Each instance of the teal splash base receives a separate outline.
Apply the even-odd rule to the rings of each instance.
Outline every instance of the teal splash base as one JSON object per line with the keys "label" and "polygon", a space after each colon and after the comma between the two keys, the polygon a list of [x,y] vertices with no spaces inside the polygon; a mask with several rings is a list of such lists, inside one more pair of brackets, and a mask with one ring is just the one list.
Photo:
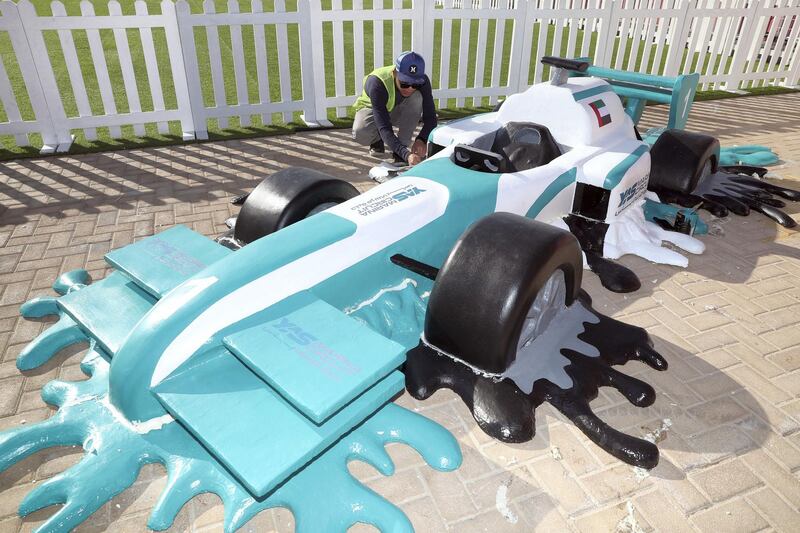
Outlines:
{"label": "teal splash base", "polygon": [[740,145],[742,146],[722,147],[720,150],[720,157],[719,164],[725,166],[737,165],[758,166],[770,166],[778,163],[780,159],[769,147],[758,145]]}
{"label": "teal splash base", "polygon": [[46,481],[40,483],[24,498],[19,511],[22,516],[54,504],[64,505],[36,530],[42,532],[70,531],[114,497],[133,484],[142,466],[151,463],[164,464],[169,480],[147,523],[151,529],[162,530],[169,528],[182,507],[194,496],[206,492],[217,494],[225,506],[224,530],[234,532],[260,511],[275,507],[286,507],[294,514],[298,532],[341,531],[358,522],[370,524],[384,531],[400,532],[413,531],[411,523],[401,510],[354,479],[347,469],[347,462],[356,460],[368,463],[387,476],[393,473],[394,465],[384,446],[392,442],[404,443],[415,449],[431,467],[441,471],[453,471],[461,464],[461,453],[456,440],[447,430],[429,419],[391,403],[386,405],[263,499],[256,499],[179,424],[167,416],[138,424],[129,423],[108,402],[108,360],[98,347],[92,345],[80,367],[91,379],[77,382],[50,381],[42,390],[43,401],[58,407],[58,412],[43,422],[0,433],[0,472],[35,452],[54,446],[82,446],[86,453],[78,464]]}
{"label": "teal splash base", "polygon": [[[99,339],[117,339],[122,323],[106,323],[105,317],[83,317],[95,300],[85,271],[74,271],[60,277],[53,287],[61,297],[36,298],[22,305],[21,314],[28,319],[54,315],[58,320],[27,345],[16,361],[21,370],[33,369],[49,361],[61,348],[78,343],[90,344],[81,368],[91,379],[77,382],[52,381],[42,389],[42,398],[59,409],[49,420],[0,433],[0,472],[36,452],[54,446],[82,446],[86,454],[80,463],[38,485],[24,498],[19,511],[22,516],[55,504],[63,504],[37,531],[56,532],[73,530],[99,508],[134,483],[143,464],[161,463],[169,473],[167,484],[147,523],[154,530],[168,529],[184,504],[197,494],[209,492],[219,495],[225,507],[224,531],[235,531],[260,511],[275,507],[286,507],[294,514],[297,531],[343,531],[357,522],[369,523],[385,531],[414,531],[403,511],[352,478],[346,466],[351,459],[366,462],[385,475],[392,475],[394,466],[384,447],[391,442],[402,442],[414,448],[433,469],[452,472],[461,464],[461,453],[455,438],[439,424],[391,403],[382,405],[389,396],[376,401],[353,430],[335,440],[308,464],[300,465],[283,483],[258,499],[183,426],[166,412],[149,420],[131,423],[109,401],[109,354]],[[347,313],[350,317],[379,331],[395,342],[411,342],[413,330],[421,326],[427,290],[408,279],[401,286],[384,290]],[[390,388],[400,391],[403,380]]]}

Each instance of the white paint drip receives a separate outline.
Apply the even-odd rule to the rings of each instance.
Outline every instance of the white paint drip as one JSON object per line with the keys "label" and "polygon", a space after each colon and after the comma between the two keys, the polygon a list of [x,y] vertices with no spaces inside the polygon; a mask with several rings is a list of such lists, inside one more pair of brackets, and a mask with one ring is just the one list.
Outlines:
{"label": "white paint drip", "polygon": [[439,355],[447,357],[458,363],[466,366],[472,370],[477,375],[493,379],[501,379],[503,374],[497,373],[493,373],[487,372],[465,361],[454,355],[444,351],[428,342],[423,331],[420,341],[427,347],[438,353]]}
{"label": "white paint drip", "polygon": [[348,315],[358,311],[363,308],[373,304],[377,301],[384,295],[391,292],[400,292],[410,285],[416,288],[418,283],[415,280],[407,278],[400,283],[394,286],[380,289],[373,297],[358,304],[344,309],[344,313]]}
{"label": "white paint drip", "polygon": [[[660,427],[643,435],[643,439],[654,444],[658,443],[666,438],[666,434],[668,430],[673,424],[670,418],[663,419]],[[649,477],[650,473],[648,469],[637,467],[633,468],[635,478],[638,483]]]}
{"label": "white paint drip", "polygon": [[495,504],[497,509],[505,519],[507,521],[512,524],[517,523],[518,519],[517,515],[508,507],[508,498],[507,500],[508,487],[512,481],[507,482],[509,483],[504,483],[499,486],[496,493],[496,499]]}
{"label": "white paint drip", "polygon": [[618,523],[615,529],[615,533],[644,533],[644,529],[639,525],[636,519],[634,509],[632,502],[628,501],[626,504],[626,508],[627,514]]}
{"label": "white paint drip", "polygon": [[167,424],[174,422],[175,420],[171,415],[167,414],[143,421],[130,421],[109,401],[109,397],[107,396],[100,401],[117,421],[127,429],[136,433],[143,435],[153,431],[161,430]]}
{"label": "white paint drip", "polygon": [[673,424],[670,418],[663,419],[660,427],[650,432],[646,433],[643,437],[643,439],[654,444],[663,440],[668,430]]}
{"label": "white paint drip", "polygon": [[688,266],[688,258],[677,252],[663,247],[664,242],[670,243],[692,254],[701,254],[705,249],[704,244],[697,239],[688,235],[662,229],[656,224],[645,219],[642,199],[639,204],[630,207],[616,219],[610,222],[604,241],[603,256],[610,259],[616,259],[627,254],[633,254],[655,263],[684,267]]}

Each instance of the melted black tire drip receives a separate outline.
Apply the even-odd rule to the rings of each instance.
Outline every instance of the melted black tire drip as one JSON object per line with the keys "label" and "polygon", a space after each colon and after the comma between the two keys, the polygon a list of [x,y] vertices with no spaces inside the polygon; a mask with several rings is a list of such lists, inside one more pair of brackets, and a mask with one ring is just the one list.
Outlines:
{"label": "melted black tire drip", "polygon": [[717,172],[705,177],[690,194],[684,194],[676,191],[662,190],[657,191],[662,201],[679,204],[685,207],[693,207],[698,205],[718,217],[726,217],[729,211],[741,216],[748,216],[752,210],[758,212],[773,220],[782,226],[788,228],[796,227],[797,223],[781,209],[787,204],[776,197],[791,201],[800,201],[800,191],[782,187],[763,181],[760,177],[766,174],[766,169],[758,167],[736,166],[720,167]]}
{"label": "melted black tire drip", "polygon": [[626,267],[603,257],[603,248],[605,236],[609,226],[605,223],[573,215],[563,218],[573,235],[575,235],[585,255],[590,270],[596,274],[605,288],[613,292],[622,293],[634,292],[641,287],[641,282],[635,273]]}
{"label": "melted black tire drip", "polygon": [[405,365],[406,387],[413,397],[422,401],[441,388],[451,389],[464,401],[481,429],[489,435],[504,442],[519,443],[532,439],[535,434],[535,408],[545,402],[551,403],[602,449],[626,463],[643,468],[653,468],[658,464],[659,454],[656,444],[621,432],[609,426],[591,410],[590,403],[598,394],[599,387],[610,386],[622,393],[633,406],[646,407],[655,402],[655,390],[648,384],[611,368],[636,359],[657,370],[667,370],[667,361],[652,348],[652,342],[644,329],[617,321],[603,315],[591,308],[591,298],[582,290],[575,305],[583,305],[599,320],[595,324],[584,322],[584,330],[577,338],[597,348],[599,357],[590,357],[573,350],[562,349],[560,353],[569,360],[565,370],[573,382],[572,388],[564,390],[546,379],[536,379],[530,394],[526,394],[511,379],[486,376],[422,343],[408,353]]}
{"label": "melted black tire drip", "polygon": [[636,291],[641,287],[641,283],[637,275],[625,266],[621,265],[592,252],[585,252],[586,259],[590,270],[596,274],[599,278],[603,287],[613,292],[620,293],[628,293]]}

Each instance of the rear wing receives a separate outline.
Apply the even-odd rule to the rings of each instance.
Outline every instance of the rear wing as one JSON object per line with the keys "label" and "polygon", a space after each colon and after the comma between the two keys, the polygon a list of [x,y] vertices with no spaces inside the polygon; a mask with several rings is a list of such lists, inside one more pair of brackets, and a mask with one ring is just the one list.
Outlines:
{"label": "rear wing", "polygon": [[[591,76],[605,79],[623,100],[626,113],[631,117],[635,124],[639,122],[647,101],[670,105],[667,129],[685,129],[690,109],[696,92],[700,74],[694,73],[670,77],[631,72],[596,66],[590,66],[583,71],[569,69],[570,76]],[[578,61],[588,61],[588,58],[579,58]]]}

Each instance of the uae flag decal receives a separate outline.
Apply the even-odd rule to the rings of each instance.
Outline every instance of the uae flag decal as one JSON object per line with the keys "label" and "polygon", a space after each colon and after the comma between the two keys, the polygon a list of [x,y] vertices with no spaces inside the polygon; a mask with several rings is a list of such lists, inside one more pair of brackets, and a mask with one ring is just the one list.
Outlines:
{"label": "uae flag decal", "polygon": [[588,104],[594,112],[598,123],[598,126],[601,127],[611,123],[611,117],[608,109],[602,99],[598,99]]}

